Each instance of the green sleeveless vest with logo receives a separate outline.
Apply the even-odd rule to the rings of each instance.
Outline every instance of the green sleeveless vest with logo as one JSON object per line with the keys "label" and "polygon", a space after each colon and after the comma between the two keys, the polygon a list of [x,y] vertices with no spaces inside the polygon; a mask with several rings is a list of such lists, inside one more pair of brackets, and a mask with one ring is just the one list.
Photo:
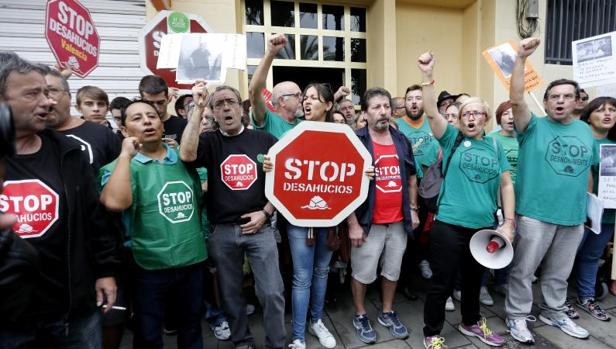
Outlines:
{"label": "green sleeveless vest with logo", "polygon": [[128,212],[130,219],[130,231],[133,255],[138,265],[145,269],[154,270],[181,267],[191,265],[205,260],[207,256],[204,236],[201,229],[199,204],[201,195],[201,186],[196,172],[187,169],[181,161],[171,164],[165,164],[157,162],[142,163],[133,159],[131,163],[131,176],[132,182],[133,204]]}

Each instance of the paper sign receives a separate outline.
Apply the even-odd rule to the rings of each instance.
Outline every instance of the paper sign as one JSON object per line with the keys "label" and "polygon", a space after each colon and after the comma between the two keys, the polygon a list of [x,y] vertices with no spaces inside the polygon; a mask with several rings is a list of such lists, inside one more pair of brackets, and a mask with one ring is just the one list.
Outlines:
{"label": "paper sign", "polygon": [[597,234],[601,234],[601,227],[603,211],[604,211],[603,202],[594,194],[587,192],[587,214],[588,220],[585,226],[590,229],[593,233]]}
{"label": "paper sign", "polygon": [[183,34],[167,34],[162,37],[161,40],[158,58],[156,66],[157,69],[177,69],[180,53]]}
{"label": "paper sign", "polygon": [[[485,50],[482,54],[505,88],[508,91],[510,87],[510,81],[514,63],[517,57],[517,52],[515,44],[507,42]],[[542,79],[527,59],[525,66],[525,71],[524,75],[525,85],[525,92],[529,92],[537,89],[542,84]]]}
{"label": "paper sign", "polygon": [[612,209],[616,208],[616,144],[602,144],[600,147],[600,156],[601,160],[599,170],[598,192],[598,196],[603,202],[605,209]]}
{"label": "paper sign", "polygon": [[573,73],[574,79],[583,87],[592,87],[613,84],[616,79],[616,56],[614,52],[616,48],[616,32],[614,32],[574,41],[572,43]]}
{"label": "paper sign", "polygon": [[607,96],[611,97],[616,98],[616,84],[611,84],[613,85],[608,85],[600,86],[596,88],[596,95],[599,96]]}

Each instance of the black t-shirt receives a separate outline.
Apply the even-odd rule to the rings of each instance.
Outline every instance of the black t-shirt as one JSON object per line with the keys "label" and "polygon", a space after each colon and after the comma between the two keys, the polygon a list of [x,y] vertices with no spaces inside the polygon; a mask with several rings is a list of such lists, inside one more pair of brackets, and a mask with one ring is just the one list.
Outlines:
{"label": "black t-shirt", "polygon": [[88,161],[93,167],[95,178],[98,176],[98,172],[101,167],[109,163],[117,158],[121,150],[121,141],[115,133],[110,129],[101,125],[86,121],[81,126],[59,132],[63,134],[77,142],[81,147],[81,149]]}
{"label": "black t-shirt", "polygon": [[68,299],[67,283],[68,265],[66,258],[68,251],[67,228],[67,206],[63,181],[61,176],[60,153],[53,141],[41,133],[42,146],[40,150],[34,154],[18,155],[7,159],[5,190],[0,197],[0,211],[15,213],[18,218],[18,223],[13,227],[16,234],[25,239],[39,252],[41,276],[33,294],[33,300],[29,306],[28,314],[56,314],[65,312]]}
{"label": "black t-shirt", "polygon": [[197,159],[191,164],[196,167],[206,167],[208,171],[208,190],[206,198],[208,217],[212,224],[235,223],[239,221],[241,215],[263,209],[268,200],[265,196],[265,176],[262,166],[262,159],[272,145],[276,143],[276,138],[267,132],[245,129],[240,135],[229,137],[223,135],[219,132],[205,132],[200,136]]}
{"label": "black t-shirt", "polygon": [[163,137],[172,139],[178,142],[178,144],[181,143],[181,138],[188,121],[184,119],[176,116],[172,116],[164,122],[164,133]]}

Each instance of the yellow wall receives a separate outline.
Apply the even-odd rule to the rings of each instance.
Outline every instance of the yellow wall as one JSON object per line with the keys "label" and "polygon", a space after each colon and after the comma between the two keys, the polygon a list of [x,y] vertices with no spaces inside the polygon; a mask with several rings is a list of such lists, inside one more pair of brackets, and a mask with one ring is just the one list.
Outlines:
{"label": "yellow wall", "polygon": [[367,51],[367,63],[369,68],[367,72],[367,87],[376,86],[386,87],[393,95],[396,88],[397,80],[397,69],[396,64],[392,64],[396,59],[395,47],[396,45],[396,11],[395,2],[391,0],[375,0],[367,9],[367,40],[368,44]]}

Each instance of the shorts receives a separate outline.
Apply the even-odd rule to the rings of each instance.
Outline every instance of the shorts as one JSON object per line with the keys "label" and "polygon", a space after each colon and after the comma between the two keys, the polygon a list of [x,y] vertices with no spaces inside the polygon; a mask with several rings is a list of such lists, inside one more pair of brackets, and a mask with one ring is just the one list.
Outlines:
{"label": "shorts", "polygon": [[372,225],[364,243],[359,247],[351,247],[351,257],[352,277],[363,284],[369,284],[375,281],[377,276],[377,268],[380,262],[382,276],[393,282],[399,279],[402,260],[407,244],[407,235],[404,230],[402,222],[387,224],[372,224]]}

